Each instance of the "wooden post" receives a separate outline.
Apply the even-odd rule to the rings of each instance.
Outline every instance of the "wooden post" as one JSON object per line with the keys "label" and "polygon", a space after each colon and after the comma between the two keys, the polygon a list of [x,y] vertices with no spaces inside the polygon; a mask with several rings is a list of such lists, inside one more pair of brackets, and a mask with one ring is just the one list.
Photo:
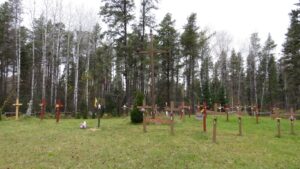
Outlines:
{"label": "wooden post", "polygon": [[295,119],[294,118],[290,118],[291,124],[291,134],[294,135],[295,134],[294,129],[294,123]]}
{"label": "wooden post", "polygon": [[229,119],[229,113],[227,105],[224,106],[224,107],[226,115],[226,120],[228,123]]}
{"label": "wooden post", "polygon": [[281,137],[281,133],[280,122],[281,119],[279,118],[275,119],[277,120],[277,137],[281,138],[279,137]]}
{"label": "wooden post", "polygon": [[171,135],[174,135],[174,112],[173,114],[174,107],[174,103],[175,102],[171,101],[171,109],[170,113],[171,123],[170,122]]}
{"label": "wooden post", "polygon": [[203,109],[204,107],[203,116],[203,132],[206,132],[206,119],[207,115],[206,110],[206,102],[204,102],[204,106]]}
{"label": "wooden post", "polygon": [[40,115],[40,119],[43,120],[44,118],[46,106],[46,100],[44,99],[42,99],[42,103],[40,104],[41,110]]}
{"label": "wooden post", "polygon": [[142,110],[143,114],[143,130],[145,134],[147,132],[146,123],[146,113],[145,115],[146,111],[144,107],[146,106],[146,102],[144,98],[143,102],[143,106]]}
{"label": "wooden post", "polygon": [[291,134],[294,135],[295,134],[294,130],[294,126],[295,116],[293,108],[291,108],[290,111],[290,118],[289,118],[291,122]]}
{"label": "wooden post", "polygon": [[214,117],[213,122],[213,138],[212,139],[213,143],[216,143],[216,133],[217,123],[217,119],[218,118]]}
{"label": "wooden post", "polygon": [[182,102],[181,107],[181,115],[180,119],[183,120],[185,119],[185,104],[186,103]]}
{"label": "wooden post", "polygon": [[256,124],[260,123],[259,122],[259,111],[257,107],[255,107],[255,111],[256,119]]}
{"label": "wooden post", "polygon": [[241,116],[238,117],[239,131],[239,136],[242,136],[242,120]]}
{"label": "wooden post", "polygon": [[60,109],[64,106],[62,105],[60,100],[57,100],[56,103],[55,107],[56,113],[56,123],[59,123],[61,111]]}
{"label": "wooden post", "polygon": [[[18,120],[19,114],[19,107],[22,106],[22,103],[19,103],[19,99],[17,97],[16,102],[17,103],[13,104],[16,108],[16,120]],[[0,113],[2,113],[1,111]]]}
{"label": "wooden post", "polygon": [[[136,108],[139,108],[143,113],[143,131],[146,132],[147,132],[146,124],[147,126],[146,122],[147,124],[146,119],[147,121],[146,116],[147,116],[146,113],[146,108],[153,108],[146,105],[146,101],[144,99],[143,101],[143,106],[139,106]],[[153,112],[155,108],[154,106],[154,109],[152,109]]]}
{"label": "wooden post", "polygon": [[98,103],[97,108],[97,117],[98,123],[97,127],[100,128],[100,123],[101,115],[101,111],[102,107],[101,104]]}

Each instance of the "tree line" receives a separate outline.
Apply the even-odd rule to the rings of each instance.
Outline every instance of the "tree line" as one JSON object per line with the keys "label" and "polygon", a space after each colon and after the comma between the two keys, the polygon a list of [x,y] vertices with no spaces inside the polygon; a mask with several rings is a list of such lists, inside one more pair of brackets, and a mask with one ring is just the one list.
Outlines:
{"label": "tree line", "polygon": [[[0,5],[0,66],[0,108],[4,111],[13,111],[13,104],[18,97],[23,104],[21,111],[29,115],[36,113],[40,110],[39,105],[44,98],[47,104],[47,111],[53,112],[55,103],[59,99],[64,103],[64,111],[75,113],[87,108],[93,110],[95,97],[105,105],[106,111],[115,115],[120,115],[123,105],[131,106],[137,93],[142,93],[150,104],[150,82],[150,58],[141,52],[148,51],[151,47],[149,34],[152,29],[154,36],[153,48],[167,52],[156,54],[154,62],[155,70],[154,74],[155,78],[156,102],[160,107],[164,107],[165,103],[172,101],[179,102],[184,101],[192,106],[193,111],[197,105],[205,102],[211,107],[216,103],[233,107],[239,105],[256,105],[263,110],[269,110],[274,106],[286,109],[292,108],[299,109],[300,103],[300,18],[300,5],[290,13],[290,25],[287,31],[281,58],[276,60],[275,49],[277,45],[270,34],[265,42],[261,42],[258,33],[251,34],[249,46],[247,54],[239,52],[230,46],[231,37],[225,32],[216,32],[206,29],[201,29],[198,22],[196,13],[192,13],[188,16],[182,32],[178,31],[175,27],[175,20],[169,12],[158,24],[154,14],[159,5],[158,0],[102,0],[99,15],[103,22],[89,21],[82,11],[78,10],[76,17],[62,5],[61,1],[43,0],[44,11],[36,16],[34,0],[30,11],[31,21],[31,28],[22,26],[22,0],[8,0]],[[140,3],[140,18],[135,18],[135,3]]]}

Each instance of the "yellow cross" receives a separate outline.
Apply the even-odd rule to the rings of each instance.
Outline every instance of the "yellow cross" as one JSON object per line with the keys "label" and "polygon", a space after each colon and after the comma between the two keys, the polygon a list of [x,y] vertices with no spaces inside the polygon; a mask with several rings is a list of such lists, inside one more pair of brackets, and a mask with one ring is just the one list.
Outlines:
{"label": "yellow cross", "polygon": [[17,97],[16,102],[16,103],[12,105],[15,106],[16,106],[16,120],[18,120],[19,112],[19,107],[22,106],[22,103],[19,103],[19,99]]}

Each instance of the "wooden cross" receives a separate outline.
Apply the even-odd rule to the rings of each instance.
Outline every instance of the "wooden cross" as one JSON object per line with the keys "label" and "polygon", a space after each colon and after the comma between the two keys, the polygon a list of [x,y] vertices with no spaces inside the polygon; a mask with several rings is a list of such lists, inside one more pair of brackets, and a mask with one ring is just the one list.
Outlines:
{"label": "wooden cross", "polygon": [[[138,109],[141,109],[139,110],[143,112],[143,113],[148,111],[145,110],[153,108],[151,106],[147,106],[146,103],[145,99],[144,101],[143,99],[143,105],[141,106],[137,106]],[[155,107],[154,106],[154,108],[155,108]]]}
{"label": "wooden cross", "polygon": [[165,109],[165,110],[170,112],[171,121],[173,117],[174,119],[174,112],[177,111],[178,112],[182,109],[178,108],[175,108],[174,103],[172,100],[169,108],[167,105],[167,103]]}
{"label": "wooden cross", "polygon": [[151,93],[151,100],[152,112],[152,116],[153,120],[155,118],[155,114],[154,112],[156,100],[155,89],[155,79],[154,72],[155,74],[154,65],[154,55],[156,54],[165,53],[169,53],[169,52],[164,50],[160,50],[154,49],[154,44],[153,46],[154,41],[153,39],[152,28],[150,31],[150,38],[151,40],[150,45],[150,49],[146,51],[141,51],[137,53],[143,54],[147,54],[150,55],[151,65]]}
{"label": "wooden cross", "polygon": [[41,104],[38,105],[41,107],[40,118],[42,121],[43,119],[45,114],[46,104],[46,100],[44,99],[43,98]]}
{"label": "wooden cross", "polygon": [[279,108],[275,107],[272,107],[271,117],[274,119],[277,118],[279,118],[279,113],[278,112]]}
{"label": "wooden cross", "polygon": [[241,110],[241,108],[239,104],[237,107],[236,105],[237,113],[240,117],[242,115]]}
{"label": "wooden cross", "polygon": [[144,99],[143,101],[143,105],[141,106],[136,107],[139,108],[143,113],[143,130],[145,134],[147,132],[146,119],[147,121],[146,116],[146,109],[151,108],[151,107],[146,105],[146,101]]}
{"label": "wooden cross", "polygon": [[[184,118],[185,114],[185,109],[191,110],[190,109],[190,106],[185,106],[185,104],[186,103],[182,102],[180,107],[179,107],[181,110],[181,118],[180,116],[181,119]],[[190,116],[190,111],[189,112],[189,118]]]}
{"label": "wooden cross", "polygon": [[224,107],[220,104],[219,107],[217,107],[220,113],[221,113],[221,112]]}
{"label": "wooden cross", "polygon": [[56,113],[56,122],[58,123],[60,119],[61,109],[63,106],[60,100],[57,100],[56,103],[55,107]]}
{"label": "wooden cross", "polygon": [[173,100],[172,102],[171,100],[170,107],[167,106],[167,102],[166,105],[165,110],[170,112],[170,118],[171,122],[170,123],[171,135],[174,135],[174,113],[175,111],[179,111],[182,109],[178,108],[175,108]]}
{"label": "wooden cross", "polygon": [[[16,102],[16,103],[12,105],[16,107],[16,120],[18,120],[19,112],[19,107],[22,106],[22,103],[19,103],[19,99],[17,97]],[[1,113],[1,112],[0,111],[0,113]]]}

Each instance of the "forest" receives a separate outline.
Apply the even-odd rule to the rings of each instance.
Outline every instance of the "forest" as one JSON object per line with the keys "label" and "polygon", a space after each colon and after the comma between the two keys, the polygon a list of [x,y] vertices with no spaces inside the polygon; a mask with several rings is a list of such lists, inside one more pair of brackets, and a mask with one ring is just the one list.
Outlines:
{"label": "forest", "polygon": [[[61,100],[64,112],[75,114],[86,109],[94,112],[94,103],[96,99],[104,105],[106,112],[114,116],[122,115],[124,105],[131,106],[134,102],[136,95],[142,94],[146,99],[147,105],[152,101],[150,96],[155,96],[155,102],[160,108],[171,101],[178,103],[183,101],[192,106],[193,113],[199,104],[207,103],[208,107],[212,108],[215,103],[230,107],[234,107],[238,105],[247,106],[256,106],[263,111],[270,111],[271,107],[276,107],[287,110],[291,108],[300,109],[300,1],[290,13],[290,25],[286,31],[284,44],[278,44],[273,40],[271,33],[263,43],[256,31],[249,35],[248,53],[238,51],[230,45],[231,37],[226,33],[202,28],[196,14],[191,11],[181,32],[174,27],[176,22],[171,13],[167,13],[161,21],[156,20],[155,13],[159,7],[159,0],[103,0],[97,16],[102,22],[98,23],[90,21],[81,10],[76,17],[71,14],[72,9],[63,8],[61,1],[49,0],[42,0],[43,12],[38,14],[33,0],[30,12],[30,26],[24,26],[22,17],[25,10],[21,0],[8,0],[0,5],[0,112],[11,112],[15,110],[14,104],[18,99],[23,104],[20,108],[23,114],[31,115],[39,112],[42,99],[46,102],[47,112],[54,112],[56,101]],[[140,6],[140,17],[136,18],[135,9],[138,2]],[[282,54],[277,56],[275,48],[282,45]]]}

